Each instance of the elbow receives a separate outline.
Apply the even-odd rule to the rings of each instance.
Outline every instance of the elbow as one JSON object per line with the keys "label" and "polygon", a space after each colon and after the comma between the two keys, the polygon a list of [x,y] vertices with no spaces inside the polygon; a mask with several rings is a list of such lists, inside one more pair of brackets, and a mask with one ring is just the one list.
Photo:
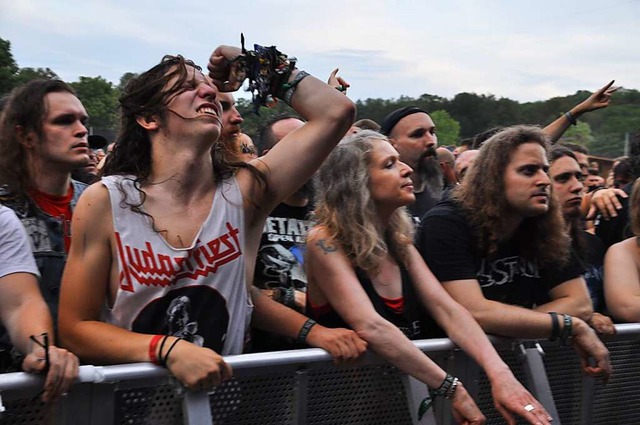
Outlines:
{"label": "elbow", "polygon": [[629,323],[635,323],[640,322],[640,304],[624,303],[611,303],[611,305],[608,305],[609,310],[612,315],[617,321]]}
{"label": "elbow", "polygon": [[589,323],[594,312],[593,308],[593,304],[590,302],[588,303],[584,303],[576,307],[576,313],[573,315],[583,320],[588,323]]}
{"label": "elbow", "polygon": [[327,110],[327,120],[337,127],[342,134],[346,133],[354,122],[356,115],[356,105],[346,96],[340,95],[339,101],[335,102],[330,109]]}
{"label": "elbow", "polygon": [[374,318],[355,324],[353,328],[360,338],[365,341],[373,347],[380,338],[390,335],[389,328],[396,328],[390,323],[380,317],[378,318]]}

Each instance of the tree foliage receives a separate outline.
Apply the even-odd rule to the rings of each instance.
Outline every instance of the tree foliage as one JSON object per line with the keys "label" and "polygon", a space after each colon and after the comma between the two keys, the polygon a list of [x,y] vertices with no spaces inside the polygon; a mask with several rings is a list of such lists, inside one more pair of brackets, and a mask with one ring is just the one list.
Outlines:
{"label": "tree foliage", "polygon": [[[520,103],[506,98],[497,98],[492,94],[460,93],[449,99],[426,93],[417,97],[401,96],[396,99],[371,98],[355,101],[358,108],[357,119],[368,118],[381,123],[386,115],[398,108],[406,106],[416,106],[430,112],[438,129],[440,144],[452,145],[461,139],[470,137],[496,126],[505,126],[522,123],[545,126],[590,95],[589,91],[579,91],[572,95],[552,98],[545,101]],[[640,91],[623,89],[614,94],[611,106],[602,110],[592,112],[580,117],[578,125],[569,129],[562,140],[572,140],[588,147],[592,154],[613,157],[623,155],[626,134],[634,134],[640,130]],[[117,130],[117,99],[128,81],[138,74],[129,72],[122,75],[117,86],[100,77],[80,77],[79,81],[72,83],[90,115],[90,125],[113,132]],[[57,78],[56,72],[48,68],[19,68],[11,53],[11,42],[0,38],[0,96],[15,87],[35,78]],[[251,101],[238,98],[238,109],[244,118],[243,130],[258,143],[259,128],[276,114],[294,112],[281,101],[272,109],[260,108],[259,115],[254,113]]]}

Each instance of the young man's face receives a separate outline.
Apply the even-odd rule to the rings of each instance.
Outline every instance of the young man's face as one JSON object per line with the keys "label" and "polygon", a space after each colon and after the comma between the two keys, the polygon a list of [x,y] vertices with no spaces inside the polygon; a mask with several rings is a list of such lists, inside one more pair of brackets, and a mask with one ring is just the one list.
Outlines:
{"label": "young man's face", "polygon": [[[218,93],[210,78],[205,76],[193,67],[187,66],[187,71],[189,77],[181,91],[168,101],[165,126],[168,132],[176,134],[205,134],[213,141],[217,140],[220,135],[222,110],[220,103],[217,98]],[[171,81],[168,85],[175,84]]]}
{"label": "young man's face", "polygon": [[40,137],[35,131],[29,132],[27,142],[33,154],[54,167],[68,169],[69,173],[73,169],[88,165],[90,150],[87,139],[88,132],[85,124],[88,118],[87,112],[78,98],[69,92],[54,92],[48,94],[44,97],[45,115],[42,125],[42,133]]}
{"label": "young man's face", "polygon": [[522,217],[532,217],[546,213],[549,207],[550,181],[547,173],[549,166],[545,150],[540,144],[533,142],[520,145],[511,155],[511,159],[505,170],[504,183],[506,200],[511,210]]}
{"label": "young man's face", "polygon": [[561,207],[565,217],[575,218],[581,215],[581,207],[583,188],[583,182],[584,177],[582,173],[581,168],[577,161],[567,155],[554,161],[549,168],[549,176],[551,180],[553,188],[553,194]]}

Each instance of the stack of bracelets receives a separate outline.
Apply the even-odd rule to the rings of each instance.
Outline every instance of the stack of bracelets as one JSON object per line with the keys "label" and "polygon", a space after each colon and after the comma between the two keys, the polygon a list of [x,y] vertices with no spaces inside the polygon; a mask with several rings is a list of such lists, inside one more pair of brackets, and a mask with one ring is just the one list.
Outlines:
{"label": "stack of bracelets", "polygon": [[447,374],[444,380],[441,385],[436,390],[429,390],[430,396],[422,400],[419,407],[418,416],[418,420],[421,420],[423,416],[429,409],[432,405],[435,398],[438,397],[444,397],[449,400],[454,395],[457,388],[460,383],[459,379],[449,374]]}
{"label": "stack of bracelets", "polygon": [[252,102],[254,106],[254,112],[258,113],[260,106],[273,107],[279,98],[289,105],[297,84],[309,74],[303,71],[298,72],[292,82],[287,82],[295,69],[296,58],[290,58],[285,54],[277,50],[275,46],[266,47],[254,44],[254,50],[246,50],[244,43],[244,34],[241,35],[242,54],[230,61],[229,65],[238,82],[242,83],[246,79],[250,80],[247,90],[252,93]]}

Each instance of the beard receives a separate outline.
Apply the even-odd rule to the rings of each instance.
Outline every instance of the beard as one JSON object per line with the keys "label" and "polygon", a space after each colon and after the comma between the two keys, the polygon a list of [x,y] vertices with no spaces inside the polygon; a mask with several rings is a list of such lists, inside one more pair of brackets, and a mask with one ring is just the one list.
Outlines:
{"label": "beard", "polygon": [[430,147],[420,156],[417,168],[415,171],[434,198],[440,198],[443,190],[443,177],[439,162],[438,161],[436,155],[436,151],[434,147]]}

